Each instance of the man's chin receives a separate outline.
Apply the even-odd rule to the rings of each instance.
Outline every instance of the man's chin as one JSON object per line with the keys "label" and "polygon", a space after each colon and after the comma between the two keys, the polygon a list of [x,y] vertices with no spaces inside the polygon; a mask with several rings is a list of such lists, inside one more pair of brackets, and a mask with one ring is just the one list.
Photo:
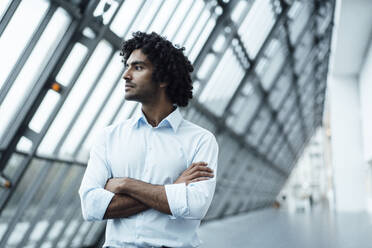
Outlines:
{"label": "man's chin", "polygon": [[135,95],[125,94],[125,100],[130,101],[138,101],[137,97]]}

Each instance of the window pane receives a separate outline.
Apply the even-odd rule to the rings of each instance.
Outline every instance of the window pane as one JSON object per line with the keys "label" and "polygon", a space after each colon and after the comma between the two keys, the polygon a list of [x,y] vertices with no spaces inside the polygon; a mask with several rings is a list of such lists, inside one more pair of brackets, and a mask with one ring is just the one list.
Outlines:
{"label": "window pane", "polygon": [[251,58],[254,58],[259,50],[271,29],[275,21],[275,15],[270,0],[256,0],[253,5],[249,11],[247,16],[244,20],[242,24],[239,28],[238,32],[241,36]]}
{"label": "window pane", "polygon": [[173,41],[174,40],[174,36],[178,31],[181,27],[180,26],[182,22],[183,19],[187,13],[190,8],[192,8],[193,1],[189,0],[191,1],[181,1],[181,3],[179,7],[177,8],[176,12],[173,16],[170,21],[170,23],[165,30],[164,35],[166,36]]}
{"label": "window pane", "polygon": [[191,49],[193,43],[197,41],[195,40],[199,37],[197,36],[204,31],[204,28],[208,21],[211,16],[211,14],[208,9],[205,9],[193,27],[192,31],[188,37],[186,37],[185,47]]}
{"label": "window pane", "polygon": [[227,124],[234,130],[238,133],[243,133],[249,121],[250,122],[258,108],[261,101],[260,95],[254,89],[251,82],[247,81],[244,86],[242,92],[246,92],[244,94],[239,96],[233,103],[231,111],[232,115],[227,118]]}
{"label": "window pane", "polygon": [[[37,26],[42,19],[48,8],[49,4],[48,0],[35,0],[33,1],[21,1],[21,2],[13,16],[4,32],[0,37],[0,66],[1,70],[0,77],[0,90],[10,72],[27,43],[30,39]],[[21,28],[22,32],[18,32]]]}
{"label": "window pane", "polygon": [[58,102],[60,97],[60,94],[52,90],[49,90],[46,95],[39,107],[37,111],[31,121],[28,127],[36,132],[40,132],[42,129],[45,123],[52,112],[54,108]]}
{"label": "window pane", "polygon": [[[108,102],[105,106],[98,118],[94,121],[94,125],[92,129],[89,133],[87,138],[83,144],[77,157],[78,160],[84,162],[88,160],[89,152],[90,148],[95,137],[98,132],[108,125],[109,125],[112,118],[118,108],[120,108],[120,105],[123,101],[125,89],[124,91],[124,83],[119,82],[110,98]],[[132,101],[133,102],[125,102],[125,106],[126,104],[130,105],[132,103],[136,103]]]}
{"label": "window pane", "polygon": [[89,62],[87,63],[85,67],[63,105],[48,131],[41,144],[39,148],[38,152],[50,154],[55,148],[58,142],[64,133],[83,100],[92,85],[97,77],[100,70],[105,63],[108,58],[112,49],[110,45],[105,41],[101,41],[90,58]]}
{"label": "window pane", "polygon": [[186,44],[186,53],[188,57],[191,62],[194,62],[202,47],[205,43],[207,39],[212,31],[215,25],[215,17],[211,15],[207,12],[204,13],[208,13],[205,22],[201,23],[199,27],[200,29],[195,38],[195,39],[190,45]]}
{"label": "window pane", "polygon": [[17,145],[16,148],[17,151],[27,152],[31,151],[32,145],[32,141],[27,138],[23,136],[22,136]]}
{"label": "window pane", "polygon": [[147,31],[148,28],[151,23],[150,22],[156,11],[161,3],[161,1],[145,1],[145,3],[140,12],[136,17],[132,24],[131,25],[129,31],[125,36],[125,40],[130,38],[131,37],[133,32],[140,31]]}
{"label": "window pane", "polygon": [[122,5],[115,18],[110,26],[110,27],[114,33],[115,32],[119,37],[123,37],[126,31],[133,20],[136,16],[135,15],[144,2],[142,1],[125,1]]}
{"label": "window pane", "polygon": [[94,120],[93,118],[96,116],[97,112],[104,102],[105,98],[116,82],[121,73],[122,73],[123,67],[118,54],[112,57],[111,61],[93,92],[89,97],[89,99],[74,125],[66,140],[66,141],[62,147],[61,154],[65,154],[72,155],[86,132],[89,126]]}
{"label": "window pane", "polygon": [[[273,39],[268,47],[265,51],[264,55],[258,63],[256,70],[261,80],[262,85],[265,90],[269,90],[274,82],[275,78],[280,71],[287,56],[288,51],[286,49],[282,44],[285,43],[275,39]],[[261,64],[263,64],[261,69],[260,66]]]}
{"label": "window pane", "polygon": [[192,28],[196,28],[193,25],[195,21],[196,21],[199,14],[202,10],[204,6],[205,5],[203,1],[196,1],[193,5],[193,6],[182,27],[182,31],[177,33],[179,34],[174,39],[174,43],[182,45],[188,37],[186,37],[186,36]]}
{"label": "window pane", "polygon": [[44,68],[47,64],[54,51],[66,30],[70,20],[65,11],[60,8],[55,13],[47,26],[29,57],[7,95],[0,107],[0,116],[2,116],[0,124],[0,138],[6,130],[6,128],[16,115],[18,110],[22,107],[24,102],[27,98],[32,88],[35,84]]}
{"label": "window pane", "polygon": [[174,9],[180,0],[175,0],[171,1],[165,1],[165,2],[161,8],[157,16],[151,25],[149,29],[149,32],[155,32],[160,33],[167,23],[165,22],[167,21],[174,10]]}
{"label": "window pane", "polygon": [[56,77],[57,82],[67,87],[70,82],[71,82],[72,78],[88,51],[86,47],[79,43],[76,43],[71,51],[69,55],[59,72]]}
{"label": "window pane", "polygon": [[223,113],[224,109],[235,91],[244,75],[244,71],[240,64],[238,60],[233,53],[232,49],[230,47],[220,61],[217,67],[214,71],[207,84],[203,90],[200,96],[200,102],[201,102],[217,115],[221,115]]}

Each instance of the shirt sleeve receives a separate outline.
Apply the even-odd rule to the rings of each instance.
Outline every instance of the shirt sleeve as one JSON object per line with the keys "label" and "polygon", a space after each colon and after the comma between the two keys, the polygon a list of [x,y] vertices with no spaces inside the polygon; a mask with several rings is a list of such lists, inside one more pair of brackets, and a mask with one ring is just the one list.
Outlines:
{"label": "shirt sleeve", "polygon": [[96,138],[91,149],[88,164],[85,172],[83,177],[79,192],[81,202],[82,212],[83,218],[88,221],[93,221],[102,220],[108,206],[110,202],[114,195],[115,194],[104,189],[105,184],[112,174],[106,158],[105,133],[101,132]]}
{"label": "shirt sleeve", "polygon": [[170,209],[172,213],[172,218],[198,219],[201,220],[205,216],[210,205],[215,191],[217,171],[218,151],[218,145],[214,135],[210,133],[202,139],[192,160],[192,163],[199,162],[206,162],[210,168],[214,170],[214,178],[207,180],[188,184],[190,185],[182,184],[173,184],[165,185],[166,193]]}

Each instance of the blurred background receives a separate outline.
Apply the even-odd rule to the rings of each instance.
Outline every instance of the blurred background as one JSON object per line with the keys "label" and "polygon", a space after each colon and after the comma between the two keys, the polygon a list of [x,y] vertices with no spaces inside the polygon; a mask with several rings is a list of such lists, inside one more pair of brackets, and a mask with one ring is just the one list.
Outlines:
{"label": "blurred background", "polygon": [[337,247],[364,248],[372,245],[372,1],[366,0],[14,0],[0,0],[0,247],[101,247],[104,239],[105,222],[83,222],[77,191],[88,159],[92,138],[102,127],[127,119],[140,110],[140,104],[124,101],[123,66],[119,52],[121,42],[130,37],[133,31],[158,32],[176,44],[186,47],[185,53],[193,64],[194,97],[189,107],[181,110],[185,118],[212,131],[216,136],[220,146],[219,167],[215,197],[199,232],[204,248],[215,247]]}

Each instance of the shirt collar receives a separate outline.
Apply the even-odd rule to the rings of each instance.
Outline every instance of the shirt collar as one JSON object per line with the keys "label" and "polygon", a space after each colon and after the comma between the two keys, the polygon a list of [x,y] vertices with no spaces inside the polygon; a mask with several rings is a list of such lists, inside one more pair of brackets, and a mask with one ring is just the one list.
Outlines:
{"label": "shirt collar", "polygon": [[[176,107],[176,109],[172,112],[165,118],[161,121],[157,127],[159,127],[170,126],[173,130],[176,133],[183,119],[178,107]],[[143,113],[142,108],[135,116],[132,123],[133,127],[138,128],[140,127],[141,123],[144,124],[150,125],[147,121],[147,120]]]}

